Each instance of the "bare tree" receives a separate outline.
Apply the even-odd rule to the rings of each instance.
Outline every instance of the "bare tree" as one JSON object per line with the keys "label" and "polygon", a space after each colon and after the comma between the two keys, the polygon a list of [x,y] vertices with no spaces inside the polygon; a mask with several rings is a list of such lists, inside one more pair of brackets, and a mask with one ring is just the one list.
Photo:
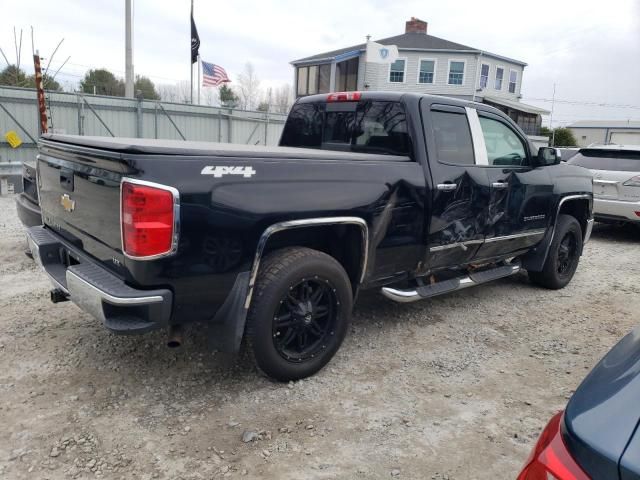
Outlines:
{"label": "bare tree", "polygon": [[186,81],[181,81],[175,84],[162,84],[156,86],[156,91],[160,97],[161,101],[177,103],[190,103],[190,82],[185,80]]}
{"label": "bare tree", "polygon": [[211,106],[219,106],[220,104],[218,92],[217,88],[206,87],[201,90],[201,104]]}
{"label": "bare tree", "polygon": [[293,103],[293,92],[292,88],[290,84],[285,84],[275,90],[272,99],[272,111],[283,114],[287,114],[289,111]]}
{"label": "bare tree", "polygon": [[260,81],[251,62],[247,62],[243,73],[238,75],[237,91],[240,101],[240,109],[253,110],[258,106],[260,98]]}

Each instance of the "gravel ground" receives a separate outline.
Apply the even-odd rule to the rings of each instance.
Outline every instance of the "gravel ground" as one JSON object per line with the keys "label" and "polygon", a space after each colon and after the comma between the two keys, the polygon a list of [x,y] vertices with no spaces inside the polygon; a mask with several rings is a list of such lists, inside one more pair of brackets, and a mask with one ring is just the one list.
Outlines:
{"label": "gravel ground", "polygon": [[276,384],[256,374],[247,362],[236,364],[209,352],[197,329],[190,330],[181,351],[167,350],[162,332],[136,337],[114,337],[71,303],[52,305],[48,298],[49,282],[23,253],[24,239],[11,196],[0,200],[0,441],[0,478],[153,478],[170,479],[253,478],[311,479],[360,478],[514,479],[542,427],[553,413],[562,407],[578,384],[600,357],[637,323],[640,313],[640,230],[597,226],[572,284],[560,291],[548,291],[530,286],[525,273],[487,285],[409,305],[394,304],[377,293],[364,294],[356,306],[351,332],[331,365],[312,378],[291,384]]}

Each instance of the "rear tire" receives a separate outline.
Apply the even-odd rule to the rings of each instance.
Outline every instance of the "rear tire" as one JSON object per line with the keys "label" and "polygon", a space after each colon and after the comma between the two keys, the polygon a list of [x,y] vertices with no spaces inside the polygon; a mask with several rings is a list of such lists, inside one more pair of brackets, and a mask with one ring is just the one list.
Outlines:
{"label": "rear tire", "polygon": [[347,332],[351,314],[353,297],[349,278],[342,266],[331,256],[309,248],[295,247],[274,251],[265,258],[259,271],[247,320],[247,346],[258,368],[268,376],[280,381],[297,380],[314,374],[326,365],[338,350]]}
{"label": "rear tire", "polygon": [[577,268],[582,250],[583,244],[582,228],[576,218],[570,215],[565,214],[561,214],[558,219],[553,239],[542,272],[528,272],[529,279],[535,284],[550,289],[560,289],[565,287],[572,279]]}

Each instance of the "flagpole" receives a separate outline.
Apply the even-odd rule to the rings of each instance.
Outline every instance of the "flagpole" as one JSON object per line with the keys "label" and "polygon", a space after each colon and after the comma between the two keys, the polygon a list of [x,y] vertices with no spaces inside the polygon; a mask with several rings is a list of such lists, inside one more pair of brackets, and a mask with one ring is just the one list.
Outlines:
{"label": "flagpole", "polygon": [[[189,53],[190,57],[189,61],[190,67],[190,103],[193,104],[193,69],[191,43],[190,41],[190,49]],[[193,0],[191,0],[191,7],[190,26],[191,24],[191,20],[193,17]]]}

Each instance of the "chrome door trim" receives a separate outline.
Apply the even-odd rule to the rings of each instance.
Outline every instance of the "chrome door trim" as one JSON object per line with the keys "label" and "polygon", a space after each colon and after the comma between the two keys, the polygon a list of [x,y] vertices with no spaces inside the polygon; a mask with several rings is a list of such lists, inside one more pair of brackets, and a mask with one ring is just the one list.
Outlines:
{"label": "chrome door trim", "polygon": [[491,243],[500,241],[504,241],[532,236],[542,236],[546,233],[546,229],[536,229],[538,230],[533,230],[525,232],[503,236],[494,237],[486,238],[484,243]]}
{"label": "chrome door trim", "polygon": [[249,308],[263,253],[269,237],[275,233],[285,230],[304,227],[313,226],[345,224],[358,225],[361,229],[362,253],[360,264],[359,284],[363,281],[366,273],[369,244],[369,239],[368,226],[365,220],[359,217],[321,217],[280,222],[272,225],[263,232],[258,242],[249,280],[248,290],[245,302],[245,309]]}
{"label": "chrome door trim", "polygon": [[475,165],[489,166],[487,151],[484,136],[477,112],[475,108],[465,107],[471,132],[475,158]]}
{"label": "chrome door trim", "polygon": [[458,242],[430,247],[429,252],[436,252],[454,248],[462,248],[463,250],[467,250],[467,246],[470,245],[481,244],[486,241],[483,239],[476,239],[462,242]]}

